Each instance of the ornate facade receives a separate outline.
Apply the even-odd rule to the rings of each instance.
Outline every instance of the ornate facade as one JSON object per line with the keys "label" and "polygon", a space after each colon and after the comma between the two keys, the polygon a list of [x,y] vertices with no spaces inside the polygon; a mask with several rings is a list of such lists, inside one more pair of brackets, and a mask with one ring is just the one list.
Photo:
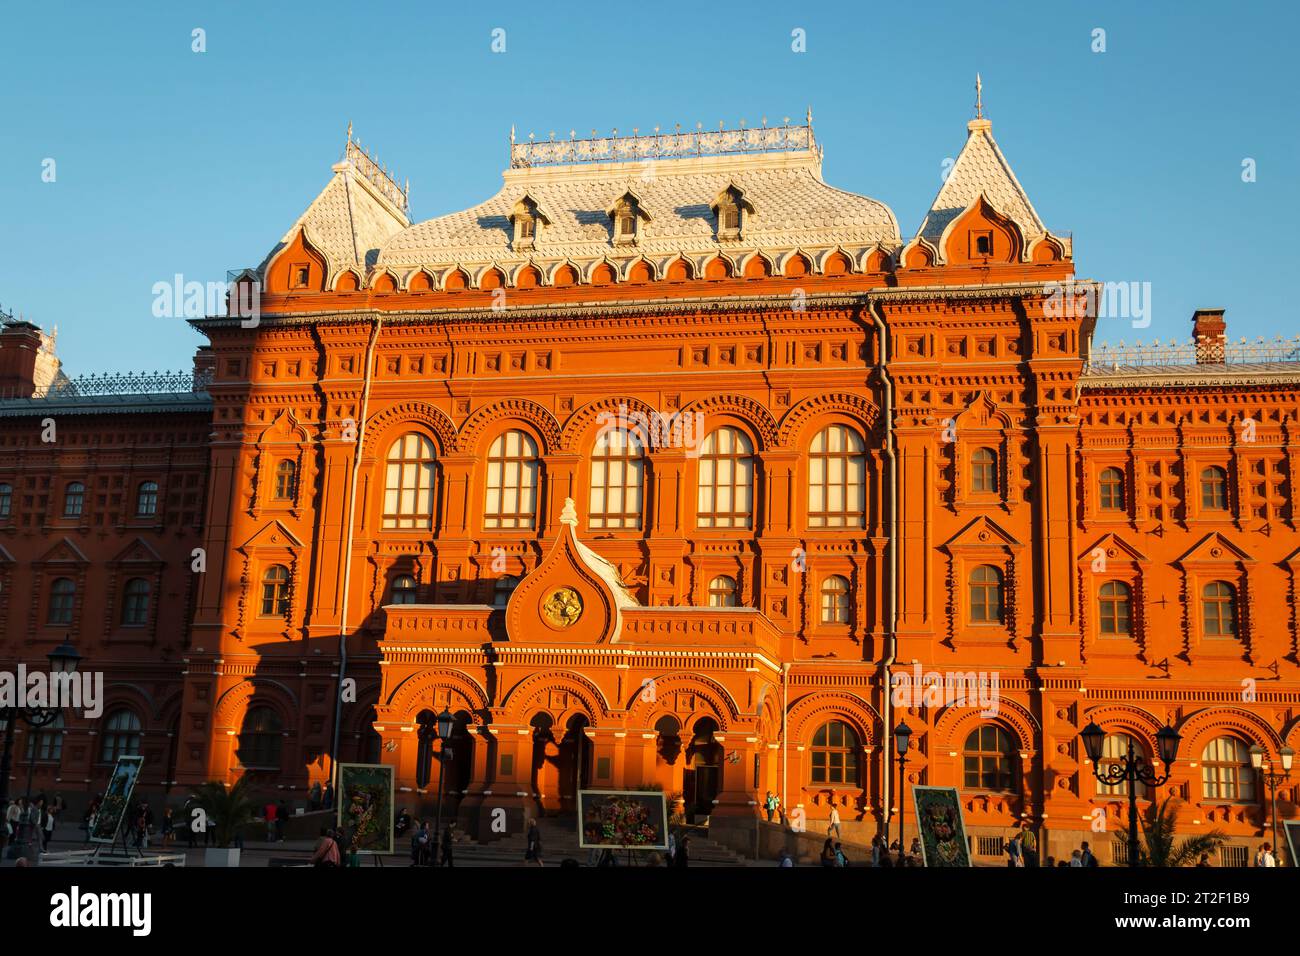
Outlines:
{"label": "ornate facade", "polygon": [[[1187,802],[1186,827],[1220,826],[1244,844],[1262,833],[1268,813],[1247,755],[1257,745],[1271,762],[1300,739],[1300,626],[1293,595],[1300,542],[1294,509],[1300,358],[1293,344],[1229,346],[1220,311],[1198,312],[1193,346],[1140,351],[1093,349],[1099,285],[1075,281],[1072,241],[1047,229],[980,117],[920,228],[908,239],[885,204],[826,185],[810,117],[807,124],[724,132],[514,143],[501,191],[467,211],[412,224],[404,190],[351,139],[329,183],[261,264],[238,279],[259,301],[259,320],[219,315],[194,322],[205,335],[206,516],[176,533],[164,576],[201,546],[206,565],[193,576],[181,661],[150,660],[161,676],[133,706],[146,735],[164,733],[179,784],[255,771],[299,792],[329,776],[332,757],[392,762],[401,787],[414,791],[418,726],[443,708],[457,715],[445,788],[471,830],[492,813],[568,812],[576,788],[662,787],[688,816],[754,816],[767,790],[816,824],[834,805],[859,840],[890,824],[915,783],[959,786],[977,852],[1000,853],[1000,834],[1026,820],[1061,848],[1091,837],[1099,817],[1121,826],[1126,798],[1098,786],[1076,735],[1091,720],[1148,755],[1166,722],[1184,736],[1168,792]],[[41,625],[40,578],[30,614],[5,617],[10,655],[33,657],[64,630]],[[137,660],[94,621],[78,616],[74,634],[110,657]],[[915,733],[902,780],[891,756],[891,730],[904,719]],[[7,516],[9,538],[49,550],[53,530],[26,533]],[[111,601],[119,582],[107,558],[87,561]],[[89,463],[61,459],[58,482]],[[0,480],[34,466],[18,455]],[[1294,785],[1278,806],[1294,815]]]}

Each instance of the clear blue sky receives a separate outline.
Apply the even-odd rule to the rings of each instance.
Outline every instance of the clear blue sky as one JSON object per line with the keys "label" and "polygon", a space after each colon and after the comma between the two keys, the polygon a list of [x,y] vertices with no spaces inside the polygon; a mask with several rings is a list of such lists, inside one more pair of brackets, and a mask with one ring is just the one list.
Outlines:
{"label": "clear blue sky", "polygon": [[[505,162],[508,131],[610,131],[799,117],[811,103],[828,183],[887,202],[909,238],[938,189],[943,160],[961,149],[978,69],[995,135],[1049,228],[1073,233],[1080,276],[1152,283],[1153,324],[1140,337],[1187,337],[1194,307],[1226,307],[1230,336],[1300,332],[1300,310],[1285,292],[1296,274],[1297,151],[1297,3],[968,2],[796,4],[763,0],[639,4],[170,2],[10,4],[0,23],[0,304],[59,332],[59,352],[69,373],[187,367],[200,337],[179,320],[153,318],[151,286],[178,273],[200,281],[224,279],[227,269],[256,264],[328,180],[351,118],[362,140],[412,186],[413,217],[423,219],[466,207],[496,191]],[[191,30],[206,29],[207,53],[191,53]],[[1139,337],[1116,320],[1098,338]],[[491,30],[506,30],[506,54],[491,53]],[[807,53],[791,52],[791,30],[806,30]],[[57,182],[41,182],[42,160],[56,159]],[[1256,159],[1258,181],[1242,183],[1241,162]],[[1106,30],[1106,53],[1091,52],[1093,28]]]}

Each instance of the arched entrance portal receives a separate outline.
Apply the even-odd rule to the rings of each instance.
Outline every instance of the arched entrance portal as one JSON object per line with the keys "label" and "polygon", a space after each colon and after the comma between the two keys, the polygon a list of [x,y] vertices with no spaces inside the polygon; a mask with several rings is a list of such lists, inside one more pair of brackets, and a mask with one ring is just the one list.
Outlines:
{"label": "arched entrance portal", "polygon": [[585,732],[589,722],[585,715],[579,714],[569,718],[564,736],[560,743],[557,765],[559,772],[561,803],[561,813],[577,813],[577,791],[588,787],[590,783],[590,766],[591,742]]}
{"label": "arched entrance portal", "polygon": [[571,716],[557,741],[553,717],[541,711],[530,719],[530,725],[533,729],[532,783],[543,813],[564,814],[577,812],[577,791],[590,785],[590,766],[591,744],[585,732],[589,724],[588,718],[581,714]]}
{"label": "arched entrance portal", "polygon": [[683,773],[683,790],[688,818],[691,823],[701,822],[711,814],[714,803],[720,790],[723,755],[723,746],[714,739],[714,734],[719,728],[716,721],[709,717],[702,717],[694,724],[690,743],[686,750],[686,766]]}

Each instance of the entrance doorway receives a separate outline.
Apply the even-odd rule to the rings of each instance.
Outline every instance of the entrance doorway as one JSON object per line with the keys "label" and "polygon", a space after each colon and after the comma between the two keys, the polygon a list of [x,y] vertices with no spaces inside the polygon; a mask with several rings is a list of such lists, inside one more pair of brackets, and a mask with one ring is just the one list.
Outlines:
{"label": "entrance doorway", "polygon": [[689,823],[703,822],[712,812],[715,800],[720,792],[723,748],[713,737],[719,726],[712,718],[703,717],[694,724],[691,741],[686,752],[686,768],[683,775],[684,795]]}

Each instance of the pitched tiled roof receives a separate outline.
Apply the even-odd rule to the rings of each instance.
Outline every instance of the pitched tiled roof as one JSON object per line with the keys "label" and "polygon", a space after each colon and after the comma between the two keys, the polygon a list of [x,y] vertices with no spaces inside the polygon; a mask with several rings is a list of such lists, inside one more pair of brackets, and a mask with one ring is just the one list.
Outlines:
{"label": "pitched tiled roof", "polygon": [[380,248],[387,239],[410,224],[405,214],[364,176],[359,174],[354,163],[346,160],[333,166],[333,178],[288,231],[259,267],[263,269],[273,256],[303,228],[309,243],[326,256],[331,275],[349,267],[356,268],[362,276],[374,264]]}
{"label": "pitched tiled roof", "polygon": [[938,249],[944,229],[983,195],[997,211],[1013,220],[1022,232],[1026,247],[1048,231],[1033,206],[991,134],[991,123],[986,119],[975,119],[968,124],[968,138],[921,225],[918,235]]}
{"label": "pitched tiled roof", "polygon": [[[382,246],[377,263],[398,271],[463,263],[516,263],[528,260],[594,260],[608,256],[689,257],[760,250],[773,254],[798,248],[810,251],[840,246],[852,253],[880,244],[891,250],[901,243],[893,212],[881,202],[833,188],[822,181],[819,152],[809,151],[534,167],[506,170],[503,188],[490,199],[469,209],[423,222],[395,234]],[[610,207],[630,191],[645,214],[636,246],[617,250],[611,244]],[[740,190],[749,204],[740,239],[718,242],[713,202],[731,185]],[[540,225],[532,250],[514,250],[511,216],[518,202],[527,195],[551,220]]]}

